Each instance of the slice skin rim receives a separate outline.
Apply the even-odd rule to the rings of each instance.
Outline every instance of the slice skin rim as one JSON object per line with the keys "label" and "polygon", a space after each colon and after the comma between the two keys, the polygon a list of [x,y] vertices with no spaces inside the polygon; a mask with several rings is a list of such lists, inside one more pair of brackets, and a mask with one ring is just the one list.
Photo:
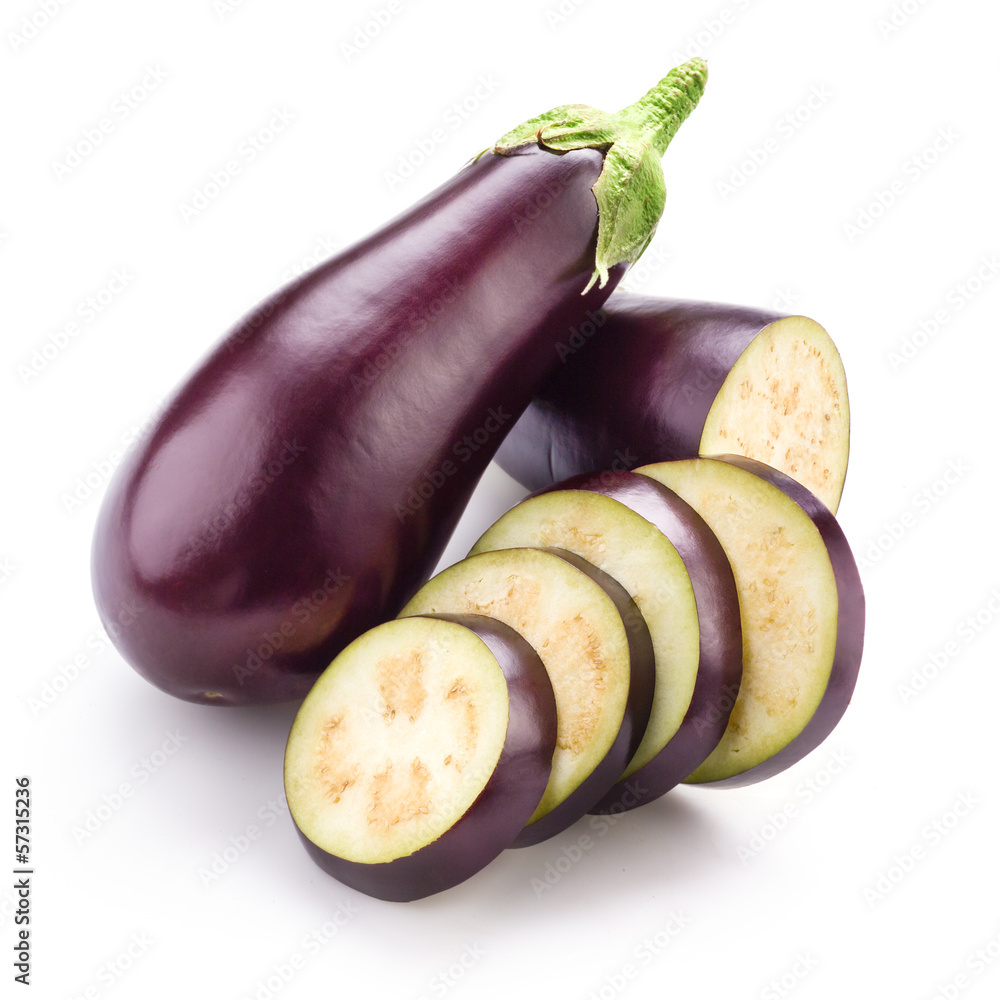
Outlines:
{"label": "slice skin rim", "polygon": [[549,489],[595,490],[624,505],[650,522],[673,544],[688,571],[698,611],[699,663],[693,692],[680,727],[657,754],[629,777],[620,779],[589,811],[595,814],[618,813],[655,800],[684,780],[722,740],[738,692],[742,673],[742,641],[737,590],[730,563],[719,540],[701,515],[669,488],[645,476],[626,471],[608,471],[574,477]]}
{"label": "slice skin rim", "polygon": [[414,615],[418,619],[435,619],[462,626],[478,637],[497,661],[507,685],[508,725],[498,761],[479,793],[457,821],[436,838],[407,855],[382,862],[369,863],[348,860],[327,852],[308,837],[292,816],[297,835],[316,865],[340,882],[373,897],[393,902],[410,902],[455,887],[483,869],[506,849],[535,809],[546,786],[556,741],[556,716],[554,696],[548,674],[535,650],[515,630],[484,615]]}
{"label": "slice skin rim", "polygon": [[756,475],[785,493],[813,521],[827,550],[833,570],[838,599],[836,642],[830,674],[819,704],[805,726],[787,745],[770,757],[745,771],[730,777],[708,782],[687,782],[692,785],[711,788],[729,788],[745,786],[778,774],[821,745],[843,717],[852,698],[860,671],[864,645],[865,599],[859,571],[848,541],[834,514],[809,490],[790,476],[763,463],[738,455],[705,456],[734,465]]}
{"label": "slice skin rim", "polygon": [[525,826],[510,845],[516,848],[531,846],[557,835],[587,814],[616,782],[641,741],[650,714],[655,676],[654,652],[649,631],[638,608],[626,590],[608,574],[574,553],[558,548],[544,548],[539,550],[556,555],[589,577],[602,588],[614,604],[623,622],[627,641],[630,668],[627,698],[621,726],[608,751],[590,773],[566,798],[547,813]]}
{"label": "slice skin rim", "polygon": [[730,788],[750,785],[783,771],[820,745],[830,734],[844,714],[852,697],[859,673],[863,649],[865,610],[864,594],[859,572],[845,534],[833,514],[811,491],[788,475],[756,460],[737,455],[712,455],[678,461],[685,463],[708,461],[730,464],[752,474],[778,490],[803,511],[817,530],[829,558],[838,599],[834,651],[826,684],[813,713],[796,735],[773,754],[743,771],[723,777],[707,780],[686,778],[684,784],[710,788]]}

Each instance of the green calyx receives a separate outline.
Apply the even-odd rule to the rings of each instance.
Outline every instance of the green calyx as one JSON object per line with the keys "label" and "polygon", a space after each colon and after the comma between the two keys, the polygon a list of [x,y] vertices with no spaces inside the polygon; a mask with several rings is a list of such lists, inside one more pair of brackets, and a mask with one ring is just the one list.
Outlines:
{"label": "green calyx", "polygon": [[610,268],[621,262],[634,263],[648,246],[661,216],[667,191],[660,161],[675,132],[697,104],[703,92],[707,76],[707,66],[703,59],[694,59],[674,69],[638,101],[616,113],[606,113],[585,105],[563,105],[528,121],[504,135],[491,150],[501,156],[530,143],[558,153],[580,148],[598,148],[605,152],[604,167],[593,189],[598,205],[599,215],[595,270],[585,292],[596,282],[604,288]]}

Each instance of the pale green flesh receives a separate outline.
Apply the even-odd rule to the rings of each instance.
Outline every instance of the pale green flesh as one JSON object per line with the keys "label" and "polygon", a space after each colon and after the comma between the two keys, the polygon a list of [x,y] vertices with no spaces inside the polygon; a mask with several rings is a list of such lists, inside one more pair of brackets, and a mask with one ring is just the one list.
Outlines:
{"label": "pale green flesh", "polygon": [[499,663],[478,635],[458,624],[432,619],[413,618],[388,622],[367,632],[344,649],[321,676],[301,706],[290,733],[285,756],[285,787],[290,811],[298,827],[315,844],[334,856],[361,863],[382,863],[407,856],[437,839],[456,823],[478,797],[495,769],[505,742],[509,710],[506,682]]}
{"label": "pale green flesh", "polygon": [[776,754],[802,731],[821,701],[831,673],[837,636],[838,597],[835,577],[824,542],[809,516],[780,490],[751,473],[724,462],[707,459],[693,459],[646,466],[637,471],[669,487],[699,512],[719,539],[731,563],[738,590],[743,634],[743,674],[739,693],[723,740],[687,781],[713,782],[742,773]]}
{"label": "pale green flesh", "polygon": [[400,616],[435,613],[484,614],[514,628],[535,648],[552,682],[557,712],[557,738],[550,778],[530,823],[544,816],[568,797],[590,774],[611,748],[623,723],[630,681],[630,655],[625,627],[613,601],[595,581],[555,554],[526,548],[517,548],[471,556],[441,572],[424,586],[402,611]]}
{"label": "pale green flesh", "polygon": [[701,652],[696,602],[688,573],[675,547],[653,524],[615,499],[594,492],[567,490],[542,494],[520,503],[501,518],[478,540],[471,553],[523,546],[558,547],[575,553],[617,580],[635,601],[649,629],[655,657],[654,697],[650,718],[641,743],[622,776],[627,778],[659,753],[679,729],[693,694]]}
{"label": "pale green flesh", "polygon": [[805,317],[793,316],[772,322],[758,334],[733,366],[713,403],[704,427],[699,450],[700,455],[736,454],[758,460],[791,476],[815,494],[834,513],[838,508],[846,475],[849,446],[849,409],[845,371],[833,341],[820,325]]}

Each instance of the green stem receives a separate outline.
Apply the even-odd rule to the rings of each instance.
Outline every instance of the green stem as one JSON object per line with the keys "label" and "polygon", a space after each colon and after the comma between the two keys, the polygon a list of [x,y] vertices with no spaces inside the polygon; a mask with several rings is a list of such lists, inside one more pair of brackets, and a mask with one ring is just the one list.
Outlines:
{"label": "green stem", "polygon": [[665,183],[660,161],[677,130],[698,103],[707,79],[707,66],[702,59],[694,59],[674,69],[636,102],[612,115],[584,105],[569,105],[556,108],[520,125],[503,136],[493,148],[494,153],[501,156],[530,143],[558,152],[580,148],[600,148],[606,152],[603,170],[593,188],[599,211],[597,248],[594,273],[585,291],[597,281],[604,287],[610,268],[621,262],[634,263],[649,244],[661,216],[665,201]]}

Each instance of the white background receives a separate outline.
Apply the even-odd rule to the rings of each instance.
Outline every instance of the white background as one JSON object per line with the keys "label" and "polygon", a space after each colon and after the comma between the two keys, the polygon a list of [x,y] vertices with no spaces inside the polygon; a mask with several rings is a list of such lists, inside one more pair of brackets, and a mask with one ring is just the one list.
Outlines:
{"label": "white background", "polygon": [[[987,0],[640,2],[506,0],[492,5],[445,0],[396,0],[382,27],[372,20],[381,0],[183,0],[164,4],[72,0],[46,21],[41,4],[10,0],[0,16],[0,91],[5,97],[0,256],[4,452],[0,552],[5,674],[2,725],[8,832],[12,829],[14,775],[33,778],[33,990],[40,997],[539,997],[841,997],[995,997],[1000,986],[998,803],[995,762],[1000,594],[996,534],[998,158],[998,8]],[[303,853],[280,801],[282,749],[295,706],[225,711],[176,701],[140,679],[106,643],[91,600],[89,541],[107,474],[122,446],[229,324],[310,260],[353,242],[414,202],[515,123],[559,103],[622,107],[689,54],[705,54],[712,74],[702,103],[664,158],[669,201],[657,238],[632,283],[644,291],[801,311],[825,324],[842,350],[853,396],[852,461],[840,517],[862,566],[870,613],[864,664],[853,704],[832,738],[789,772],[742,791],[684,788],[604,829],[582,823],[550,842],[505,856],[462,887],[409,906],[368,899],[324,876]],[[452,562],[521,492],[495,466],[488,472],[445,559]],[[207,208],[185,221],[181,209],[232,158],[241,170]],[[12,889],[0,888],[5,978],[12,977]],[[291,121],[251,161],[243,144],[280,112]],[[23,368],[75,320],[77,332],[30,378]],[[437,127],[443,137],[403,181],[391,178]],[[76,166],[64,166],[103,117],[113,126]],[[86,301],[106,287],[119,289],[88,323]],[[366,22],[378,29],[364,47],[345,48]],[[123,116],[120,95],[136,87],[141,99]]]}

